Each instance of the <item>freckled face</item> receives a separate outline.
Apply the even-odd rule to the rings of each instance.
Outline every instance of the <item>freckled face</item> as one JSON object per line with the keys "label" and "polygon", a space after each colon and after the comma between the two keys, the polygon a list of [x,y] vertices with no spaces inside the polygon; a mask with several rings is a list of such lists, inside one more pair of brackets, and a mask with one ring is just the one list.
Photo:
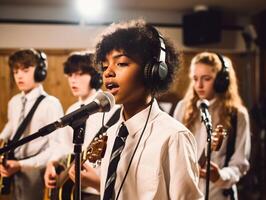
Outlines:
{"label": "freckled face", "polygon": [[108,91],[112,93],[114,96],[117,104],[130,105],[135,105],[135,107],[142,106],[147,97],[145,88],[142,77],[143,71],[141,66],[133,59],[129,57],[122,51],[113,50],[106,56],[106,60],[103,63],[103,78],[104,84]]}
{"label": "freckled face", "polygon": [[200,99],[205,99],[210,100],[214,98],[215,94],[214,87],[213,89],[214,82],[216,75],[216,73],[212,70],[211,66],[201,63],[196,63],[198,64],[194,64],[191,68],[191,75],[192,77],[194,90],[195,90]]}

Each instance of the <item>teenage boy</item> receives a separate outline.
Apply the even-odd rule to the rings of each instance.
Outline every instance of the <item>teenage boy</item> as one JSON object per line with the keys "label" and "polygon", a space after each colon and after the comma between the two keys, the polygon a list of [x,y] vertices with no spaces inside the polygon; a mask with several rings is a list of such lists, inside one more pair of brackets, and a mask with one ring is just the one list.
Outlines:
{"label": "teenage boy", "polygon": [[[81,107],[81,105],[85,105],[93,101],[97,93],[102,85],[102,77],[97,71],[95,67],[94,60],[94,54],[85,52],[75,52],[70,55],[67,60],[64,64],[64,73],[67,77],[70,88],[73,95],[78,98],[78,101],[69,107],[66,113],[69,113]],[[64,133],[60,137],[60,144],[57,144],[54,155],[50,162],[48,163],[45,174],[45,183],[48,188],[56,188],[56,179],[57,175],[55,170],[58,163],[59,158],[62,158],[69,154],[73,153],[74,144],[72,143],[73,139],[73,129],[70,127],[66,127],[63,129]],[[82,167],[81,175],[82,197],[83,200],[89,200],[100,199],[99,194],[99,168],[94,168],[88,163],[90,162],[85,162]],[[92,115],[86,120],[85,137],[83,146],[85,150],[91,142],[96,134],[100,129],[102,125],[103,113],[97,113]],[[74,165],[70,168],[69,177],[75,182],[75,170]],[[111,111],[105,114],[105,121],[109,119],[112,113],[114,113],[115,109],[112,109]],[[93,180],[87,181],[86,176]],[[60,148],[57,147],[60,145]]]}
{"label": "teenage boy", "polygon": [[[47,72],[47,64],[46,55],[42,52],[37,51],[33,49],[25,49],[14,52],[9,58],[9,64],[12,75],[18,88],[21,92],[13,97],[8,104],[8,121],[0,135],[0,139],[5,140],[9,140],[12,142],[36,132],[42,127],[62,117],[63,113],[62,107],[58,99],[47,94],[44,90],[41,82],[45,79]],[[13,177],[13,181],[12,199],[27,200],[32,200],[41,199],[43,196],[43,190],[44,186],[42,177],[43,177],[44,168],[49,158],[50,154],[48,147],[54,142],[54,136],[59,133],[53,133],[48,136],[39,138],[19,147],[14,150],[14,157],[7,161],[5,166],[1,164],[0,167],[0,172],[3,177]],[[43,98],[38,105],[31,119],[23,132],[18,133],[18,128],[28,115],[30,113],[33,106],[39,98]]]}
{"label": "teenage boy", "polygon": [[120,120],[107,131],[108,139],[106,152],[101,165],[101,198],[105,200],[116,199],[128,200],[133,199],[144,200],[151,199],[155,200],[170,199],[201,199],[202,195],[198,187],[198,181],[199,177],[198,173],[196,149],[196,143],[194,137],[187,128],[164,112],[160,110],[157,102],[155,96],[166,90],[173,79],[178,63],[177,54],[169,41],[162,37],[156,29],[142,20],[136,20],[112,25],[106,32],[96,46],[96,60],[98,64],[101,64],[103,72],[103,82],[108,91],[114,95],[116,103],[122,104],[122,108]]}

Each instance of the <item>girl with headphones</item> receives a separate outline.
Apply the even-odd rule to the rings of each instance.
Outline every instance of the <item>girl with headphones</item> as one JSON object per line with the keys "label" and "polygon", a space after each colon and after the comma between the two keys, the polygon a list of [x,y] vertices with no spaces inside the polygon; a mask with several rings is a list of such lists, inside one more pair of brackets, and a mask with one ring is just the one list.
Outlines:
{"label": "girl with headphones", "polygon": [[178,65],[178,61],[177,54],[170,42],[162,37],[160,33],[152,26],[141,20],[134,20],[111,25],[102,36],[102,38],[96,46],[96,61],[102,66],[103,74],[103,81],[107,90],[114,95],[116,103],[122,105],[121,115],[118,123],[108,129],[107,133],[108,137],[106,152],[101,164],[101,194],[103,200],[116,199],[133,199],[144,200],[151,199],[155,200],[170,199],[201,199],[202,196],[198,188],[198,172],[196,160],[196,148],[194,138],[188,129],[159,108],[158,104],[155,97],[167,89],[172,81]]}
{"label": "girl with headphones", "polygon": [[[249,168],[250,140],[250,131],[249,116],[247,110],[242,103],[238,90],[236,75],[231,62],[228,58],[223,58],[220,54],[208,52],[203,52],[198,54],[192,59],[190,67],[190,76],[191,82],[184,99],[179,102],[174,113],[174,117],[185,124],[191,130],[195,137],[197,142],[198,157],[201,156],[206,145],[207,137],[206,127],[201,122],[200,111],[196,104],[200,100],[205,99],[209,101],[209,111],[212,118],[213,128],[220,123],[227,131],[228,135],[224,140],[220,149],[218,152],[212,152],[211,160],[210,181],[210,187],[209,199],[221,200],[232,199],[237,199],[236,184],[242,176],[246,174]],[[206,169],[200,168],[200,188],[204,193],[206,184],[205,180],[206,176]]]}

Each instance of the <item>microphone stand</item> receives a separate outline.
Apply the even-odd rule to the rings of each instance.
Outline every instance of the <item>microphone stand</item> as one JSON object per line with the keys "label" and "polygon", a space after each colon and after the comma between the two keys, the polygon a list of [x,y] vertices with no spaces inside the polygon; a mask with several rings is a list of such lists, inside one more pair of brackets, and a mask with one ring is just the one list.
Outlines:
{"label": "microphone stand", "polygon": [[74,151],[75,167],[75,200],[81,200],[81,181],[80,177],[81,167],[81,159],[82,145],[84,142],[85,131],[86,121],[82,120],[84,121],[78,121],[78,123],[72,123],[70,126],[74,129],[73,136]]}
{"label": "microphone stand", "polygon": [[206,128],[207,134],[207,154],[206,158],[207,156],[206,167],[206,181],[205,196],[205,200],[208,200],[209,198],[209,191],[210,175],[210,170],[211,164],[210,166],[211,154],[211,139],[212,129],[210,125],[205,123],[204,123]]}
{"label": "microphone stand", "polygon": [[[74,145],[75,163],[75,189],[75,200],[81,200],[81,185],[80,181],[81,157],[82,146],[84,139],[84,125],[87,118],[88,117],[82,117],[84,118],[73,119],[73,120],[69,125],[73,128],[74,132],[73,141]],[[50,124],[43,127],[36,132],[17,141],[9,144],[0,149],[0,155],[11,150],[13,150],[18,147],[31,141],[39,137],[42,137],[47,135],[51,133],[57,129],[62,127],[62,126],[59,122],[55,122],[55,123]]]}
{"label": "microphone stand", "polygon": [[49,134],[54,131],[58,128],[60,128],[60,124],[58,123],[54,123],[43,127],[36,132],[17,141],[9,144],[0,149],[0,155],[11,150],[13,150],[18,147],[31,141],[39,137],[42,137]]}
{"label": "microphone stand", "polygon": [[206,128],[207,134],[207,144],[206,167],[206,181],[205,196],[205,200],[208,200],[209,196],[209,190],[210,174],[210,170],[211,148],[211,143],[212,137],[211,139],[212,132],[212,128],[211,117],[208,111],[209,102],[208,101],[204,99],[205,100],[198,101],[197,105],[200,109],[201,116],[201,120],[204,124]]}

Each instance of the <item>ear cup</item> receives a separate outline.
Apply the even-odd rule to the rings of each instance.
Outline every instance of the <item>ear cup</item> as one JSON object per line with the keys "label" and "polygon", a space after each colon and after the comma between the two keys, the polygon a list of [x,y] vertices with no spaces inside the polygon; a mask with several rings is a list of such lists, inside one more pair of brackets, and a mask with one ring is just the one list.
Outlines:
{"label": "ear cup", "polygon": [[160,44],[160,48],[158,53],[158,57],[153,59],[151,62],[146,64],[144,68],[144,82],[147,87],[152,90],[159,90],[160,88],[161,83],[165,80],[168,74],[168,67],[166,63],[166,50],[164,40],[162,36],[160,34],[155,28],[151,27],[151,31],[157,36]]}
{"label": "ear cup", "polygon": [[34,79],[36,82],[40,82],[44,81],[47,75],[47,67],[46,62],[47,58],[45,53],[40,51],[41,52],[37,51],[38,55],[37,53],[38,59],[38,63],[35,69],[34,74]]}
{"label": "ear cup", "polygon": [[221,62],[222,66],[221,70],[217,73],[214,83],[214,90],[218,93],[222,93],[226,92],[228,88],[230,83],[229,74],[229,69],[226,65],[223,58],[220,54],[217,54]]}
{"label": "ear cup", "polygon": [[156,61],[155,63],[151,64],[147,64],[144,69],[144,79],[146,84],[149,88],[157,90],[159,85],[167,76],[168,72],[168,68],[165,62],[160,62]]}
{"label": "ear cup", "polygon": [[91,77],[90,86],[90,87],[96,89],[96,90],[100,89],[103,83],[102,76],[97,72]]}

